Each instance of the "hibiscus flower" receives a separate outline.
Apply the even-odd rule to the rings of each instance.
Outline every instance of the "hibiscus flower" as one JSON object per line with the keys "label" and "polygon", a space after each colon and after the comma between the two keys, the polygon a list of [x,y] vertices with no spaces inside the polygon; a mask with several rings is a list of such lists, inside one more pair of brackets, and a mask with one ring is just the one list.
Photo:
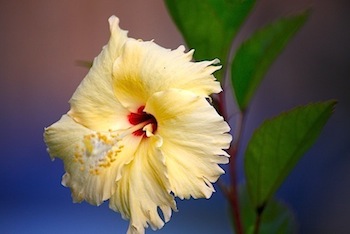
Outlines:
{"label": "hibiscus flower", "polygon": [[[220,175],[224,173],[218,164],[228,163],[228,155],[224,150],[228,148],[231,141],[230,128],[210,103],[210,95],[221,92],[220,84],[212,74],[221,67],[216,65],[219,60],[196,62],[192,61],[193,50],[185,54],[183,45],[175,50],[164,49],[152,41],[142,41],[127,37],[127,32],[119,28],[119,19],[113,15],[109,20],[111,35],[109,42],[94,60],[90,70],[73,95],[70,101],[71,109],[58,121],[45,129],[44,137],[50,155],[53,159],[57,157],[63,160],[66,173],[62,176],[62,184],[70,188],[74,202],[80,202],[84,200],[93,205],[99,205],[108,198],[110,208],[121,213],[122,217],[130,220],[128,233],[144,233],[144,229],[149,225],[154,229],[160,229],[170,218],[172,210],[176,211],[175,197],[182,199],[210,197],[214,190],[212,183],[216,182]],[[162,210],[162,219],[157,210]]]}

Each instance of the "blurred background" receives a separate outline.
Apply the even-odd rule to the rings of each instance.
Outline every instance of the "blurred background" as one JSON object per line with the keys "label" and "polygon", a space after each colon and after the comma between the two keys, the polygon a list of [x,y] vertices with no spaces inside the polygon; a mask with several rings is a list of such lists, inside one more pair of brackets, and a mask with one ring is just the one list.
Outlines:
{"label": "blurred background", "polygon": [[[0,233],[125,233],[128,223],[104,204],[99,208],[84,203],[72,204],[69,190],[59,183],[64,172],[61,160],[50,161],[42,136],[44,128],[56,121],[69,110],[68,100],[88,70],[76,65],[76,60],[92,60],[101,50],[109,38],[108,19],[113,14],[119,16],[121,27],[129,31],[129,36],[146,40],[154,39],[157,44],[173,49],[184,43],[180,34],[171,20],[161,0],[144,1],[138,0],[64,0],[60,1],[46,0],[18,1],[0,1],[0,129],[1,133],[0,150]],[[336,110],[315,145],[299,163],[276,195],[291,206],[295,213],[300,233],[350,233],[350,146],[349,141],[350,123],[349,119],[350,105],[349,79],[350,69],[350,2],[346,0],[260,0],[239,35],[238,41],[242,40],[257,28],[281,16],[298,11],[306,7],[313,6],[313,13],[309,21],[297,35],[269,72],[253,102],[244,135],[243,147],[255,128],[265,119],[297,105],[334,98],[339,100]],[[231,233],[226,201],[219,190],[208,200],[178,201],[179,213],[174,213],[170,222],[157,233]],[[241,164],[239,170],[242,175]]]}

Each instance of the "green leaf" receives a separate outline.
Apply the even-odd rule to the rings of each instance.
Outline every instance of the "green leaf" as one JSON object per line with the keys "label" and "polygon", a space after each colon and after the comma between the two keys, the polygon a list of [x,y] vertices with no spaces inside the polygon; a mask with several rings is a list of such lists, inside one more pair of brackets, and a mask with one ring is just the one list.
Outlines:
{"label": "green leaf", "polygon": [[[267,205],[263,213],[259,230],[260,234],[282,233],[285,234],[292,233],[296,233],[296,223],[294,215],[287,205],[280,201],[276,199],[272,199]],[[254,233],[254,227],[256,220],[257,215],[255,210],[250,201],[245,186],[241,186],[239,189],[239,199],[240,209],[242,217],[242,221],[244,229],[247,233]]]}
{"label": "green leaf", "polygon": [[237,102],[241,110],[245,110],[249,104],[255,92],[269,68],[288,43],[290,40],[306,21],[310,12],[306,11],[302,13],[288,18],[280,19],[256,32],[238,48],[233,60],[231,67],[231,79]]}
{"label": "green leaf", "polygon": [[290,111],[281,114],[273,119],[267,120],[255,131],[247,147],[245,155],[245,171],[248,191],[253,204],[256,209],[263,209],[265,205],[273,195],[304,153],[312,146],[322,129],[333,112],[336,102],[337,101],[332,100],[324,102],[316,103],[298,107]]}
{"label": "green leaf", "polygon": [[[174,21],[181,32],[188,46],[196,50],[194,56],[196,60],[210,60],[218,57],[225,68],[227,63],[227,59],[232,41],[244,20],[252,8],[256,0],[164,0]],[[221,69],[217,75],[218,80],[222,79],[223,72]]]}

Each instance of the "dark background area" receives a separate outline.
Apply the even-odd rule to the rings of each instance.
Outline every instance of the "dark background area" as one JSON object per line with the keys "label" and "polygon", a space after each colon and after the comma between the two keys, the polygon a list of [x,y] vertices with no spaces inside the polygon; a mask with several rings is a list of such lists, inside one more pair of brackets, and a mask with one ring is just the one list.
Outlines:
{"label": "dark background area", "polygon": [[[168,14],[162,1],[120,0],[89,1],[85,0],[63,1],[42,0],[24,1],[0,1],[0,105],[1,109],[0,126],[1,133],[0,148],[0,233],[125,233],[128,223],[122,220],[119,214],[109,210],[107,204],[97,207],[86,204],[72,204],[69,190],[60,185],[61,177],[64,172],[61,160],[50,161],[42,136],[44,127],[56,121],[69,109],[68,100],[88,70],[75,64],[76,60],[92,60],[106,43],[109,37],[107,18],[115,13],[120,19],[122,28],[129,31],[129,36],[146,40],[152,40],[165,47],[174,49],[184,42]],[[312,6],[313,10],[312,16],[273,66],[255,97],[250,110],[243,145],[247,143],[254,129],[265,119],[297,105],[334,98],[339,100],[336,110],[315,145],[303,158],[276,195],[290,205],[295,213],[301,233],[350,233],[350,219],[348,213],[350,209],[350,158],[349,125],[350,97],[349,89],[350,17],[350,2],[346,0],[317,0],[313,1],[297,0],[260,0],[239,35],[238,40],[245,38],[255,29],[281,16]],[[210,200],[178,201],[179,212],[173,214],[173,218],[159,233],[231,233],[225,200],[219,190]],[[241,163],[238,169],[242,175]]]}

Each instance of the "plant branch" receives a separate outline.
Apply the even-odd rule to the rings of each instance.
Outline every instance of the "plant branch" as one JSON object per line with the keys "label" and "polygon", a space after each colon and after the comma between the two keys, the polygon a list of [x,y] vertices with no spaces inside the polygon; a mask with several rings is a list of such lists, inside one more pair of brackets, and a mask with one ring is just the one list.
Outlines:
{"label": "plant branch", "polygon": [[257,214],[256,217],[254,226],[254,230],[253,232],[254,234],[258,234],[259,232],[261,220],[262,215],[261,214]]}
{"label": "plant branch", "polygon": [[[239,204],[238,188],[237,177],[237,170],[236,170],[238,151],[239,145],[242,133],[243,118],[244,116],[242,112],[240,112],[236,126],[237,134],[236,133],[237,139],[234,139],[229,148],[228,152],[230,156],[229,170],[230,180],[230,184],[228,188],[222,185],[220,186],[229,203],[233,217],[234,226],[235,230],[235,233],[240,234],[244,234],[244,229],[242,223]],[[219,100],[218,107],[221,114],[222,114],[226,121],[228,121],[228,115],[226,107],[226,100],[224,91],[219,94]]]}

